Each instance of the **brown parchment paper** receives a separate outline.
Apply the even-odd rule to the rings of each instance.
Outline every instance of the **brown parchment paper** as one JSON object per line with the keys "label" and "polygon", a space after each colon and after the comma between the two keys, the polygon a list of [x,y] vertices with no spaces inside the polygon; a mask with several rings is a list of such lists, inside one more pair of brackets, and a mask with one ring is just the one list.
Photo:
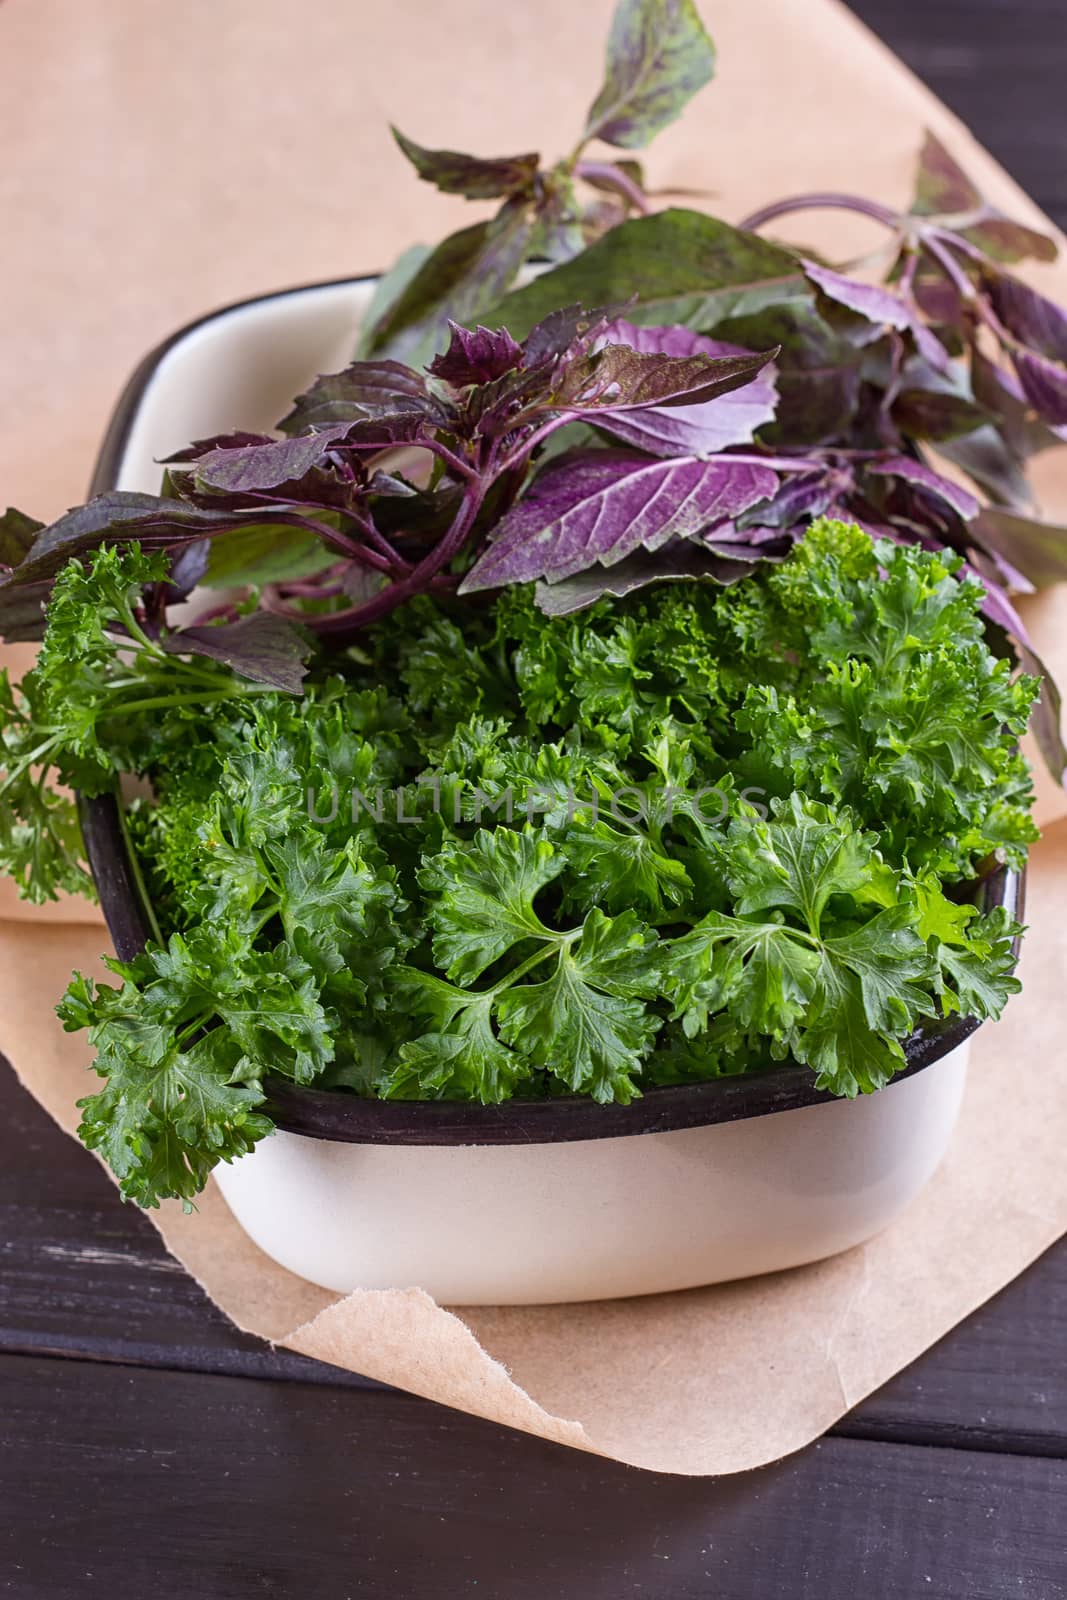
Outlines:
{"label": "brown parchment paper", "polygon": [[[389,8],[335,0],[295,9],[284,0],[78,0],[8,0],[0,9],[0,212],[5,220],[0,311],[0,497],[49,518],[82,497],[97,443],[120,386],[141,354],[180,323],[232,298],[380,266],[414,238],[432,239],[454,224],[461,208],[411,179],[385,132],[390,116],[421,141],[484,151],[562,147],[595,89],[612,0],[395,0]],[[154,1217],[168,1246],[235,1323],[276,1342],[498,1421],[652,1470],[711,1475],[754,1467],[804,1445],[1013,1277],[1066,1230],[1067,962],[1057,916],[1067,890],[1066,797],[1042,781],[1039,818],[1050,825],[1033,856],[1022,996],[977,1035],[962,1121],[947,1162],[906,1215],[877,1239],[830,1262],[748,1282],[639,1300],[558,1307],[443,1310],[420,1290],[332,1297],[276,1267],[247,1240],[212,1187],[194,1216],[167,1205]],[[903,202],[924,125],[933,127],[998,203],[1035,223],[1040,214],[946,110],[833,0],[720,0],[704,10],[720,49],[720,79],[655,146],[648,163],[652,185],[706,190],[708,207],[736,219],[760,202],[805,188],[852,189]],[[76,1125],[75,1100],[89,1088],[84,1042],[63,1035],[51,1009],[73,967],[94,971],[107,939],[93,910],[71,902],[41,912],[20,905],[0,886],[0,1045],[29,1089],[68,1132]],[[1067,678],[1067,598],[1060,590],[1024,602],[1030,625],[1047,657]],[[842,255],[874,242],[861,223],[811,217],[803,237]],[[1067,516],[1067,459],[1041,463],[1045,509]],[[1067,299],[1067,263],[1025,274]]]}

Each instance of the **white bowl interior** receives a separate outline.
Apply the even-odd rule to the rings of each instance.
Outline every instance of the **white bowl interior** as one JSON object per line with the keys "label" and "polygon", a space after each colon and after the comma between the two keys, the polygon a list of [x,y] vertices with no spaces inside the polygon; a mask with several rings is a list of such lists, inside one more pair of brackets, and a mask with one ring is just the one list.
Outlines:
{"label": "white bowl interior", "polygon": [[376,286],[372,279],[295,290],[250,303],[208,318],[177,341],[160,360],[143,394],[123,452],[115,487],[128,491],[158,492],[162,477],[161,459],[193,440],[237,429],[271,430],[317,374],[340,370],[351,360],[356,334]]}

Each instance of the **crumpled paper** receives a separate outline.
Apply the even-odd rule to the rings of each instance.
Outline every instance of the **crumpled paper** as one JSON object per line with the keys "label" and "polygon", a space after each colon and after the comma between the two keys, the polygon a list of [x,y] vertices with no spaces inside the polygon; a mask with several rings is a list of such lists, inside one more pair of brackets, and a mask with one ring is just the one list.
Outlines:
{"label": "crumpled paper", "polygon": [[[282,0],[190,0],[178,9],[156,0],[129,9],[118,0],[10,0],[0,11],[0,115],[6,155],[0,175],[9,293],[0,299],[0,344],[19,380],[0,393],[0,490],[5,500],[48,518],[82,497],[94,451],[124,377],[148,347],[206,308],[268,289],[375,268],[416,237],[437,238],[460,214],[457,205],[411,179],[385,131],[390,116],[421,141],[489,151],[554,146],[595,92],[611,0],[505,7],[492,0],[404,0],[377,10],[326,0],[298,15]],[[1057,917],[1067,889],[1067,802],[1043,779],[1038,817],[1049,826],[1032,859],[1022,996],[976,1037],[961,1124],[946,1163],[907,1213],[878,1238],[828,1262],[741,1283],[641,1299],[567,1306],[443,1309],[420,1289],[333,1296],[276,1267],[244,1236],[213,1186],[193,1216],[170,1204],[153,1216],[168,1246],[237,1325],[291,1348],[491,1419],[651,1470],[715,1475],[759,1466],[807,1443],[1016,1275],[1067,1229],[1067,1067],[1061,1045],[1067,1021],[1067,966]],[[656,144],[648,162],[652,187],[704,190],[709,208],[734,219],[771,197],[819,186],[904,201],[924,125],[932,127],[1005,211],[1043,225],[1040,214],[952,117],[845,11],[828,0],[723,0],[706,11],[720,50],[721,77]],[[89,1086],[85,1042],[63,1035],[52,1009],[73,967],[94,972],[107,939],[93,910],[71,901],[40,911],[16,903],[6,882],[0,889],[0,1045],[29,1089],[68,1132]],[[1067,678],[1067,597],[1059,590],[1024,603],[1039,644]],[[862,221],[806,218],[803,238],[840,257],[873,242]],[[1067,460],[1043,461],[1045,510],[1067,514]],[[1023,274],[1067,299],[1067,263]]]}

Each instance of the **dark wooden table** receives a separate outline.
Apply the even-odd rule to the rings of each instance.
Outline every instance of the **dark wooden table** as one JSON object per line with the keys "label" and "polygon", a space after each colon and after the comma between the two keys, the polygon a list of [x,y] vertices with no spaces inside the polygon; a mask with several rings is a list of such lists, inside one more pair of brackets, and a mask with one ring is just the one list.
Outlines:
{"label": "dark wooden table", "polygon": [[[0,1065],[0,1592],[35,1600],[238,1600],[264,1594],[307,1600],[483,1596],[488,1600],[619,1600],[634,1595],[666,1600],[1048,1600],[1067,1595],[1067,1241],[806,1452],[755,1474],[712,1482],[645,1474],[516,1434],[269,1348],[235,1331],[164,1251],[147,1220],[123,1205],[91,1158],[63,1137]],[[1067,14],[1064,0],[859,0],[858,11],[961,114],[1054,217],[1067,223]]]}

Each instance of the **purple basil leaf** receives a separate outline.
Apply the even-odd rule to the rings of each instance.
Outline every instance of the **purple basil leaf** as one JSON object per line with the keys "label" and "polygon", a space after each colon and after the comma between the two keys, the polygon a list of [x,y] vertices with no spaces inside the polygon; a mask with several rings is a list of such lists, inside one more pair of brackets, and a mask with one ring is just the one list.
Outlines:
{"label": "purple basil leaf", "polygon": [[1026,398],[1043,421],[1054,427],[1067,426],[1067,311],[1006,273],[986,272],[983,279],[993,310],[1009,336],[1007,347]]}
{"label": "purple basil leaf", "polygon": [[915,215],[939,215],[968,212],[983,205],[981,193],[935,135],[927,129],[920,154],[916,180],[915,196],[911,209]]}
{"label": "purple basil leaf", "polygon": [[641,548],[654,551],[673,537],[696,537],[715,522],[736,516],[773,494],[779,480],[769,468],[732,463],[727,456],[708,461],[685,458],[650,461],[621,452],[600,451],[576,458],[561,457],[537,477],[524,498],[501,519],[492,543],[461,584],[461,593],[543,578],[554,583],[597,563],[610,567]]}
{"label": "purple basil leaf", "polygon": [[44,524],[11,507],[0,516],[0,568],[13,569],[19,565],[33,545]]}
{"label": "purple basil leaf", "polygon": [[984,283],[996,316],[1013,335],[1031,350],[1060,362],[1067,362],[1067,311],[1007,273],[990,271],[984,274]]}
{"label": "purple basil leaf", "polygon": [[364,335],[364,346],[375,355],[385,354],[417,367],[429,361],[444,343],[449,319],[463,325],[482,319],[509,287],[535,244],[537,223],[536,208],[523,201],[506,201],[494,219],[474,224],[447,237],[422,264],[376,325]]}
{"label": "purple basil leaf", "polygon": [[811,292],[796,257],[784,249],[702,213],[674,207],[651,216],[635,218],[611,230],[575,259],[547,272],[499,302],[483,320],[507,327],[518,339],[562,305],[610,305],[626,309],[627,320],[643,325],[683,324],[701,331],[712,331],[726,319],[751,315],[774,305],[811,301]]}
{"label": "purple basil leaf", "polygon": [[210,553],[217,548],[220,541],[233,536],[224,534],[216,541],[203,540],[187,545],[176,553],[171,564],[169,580],[166,586],[168,603],[174,603],[185,599],[207,574]]}
{"label": "purple basil leaf", "polygon": [[745,350],[719,357],[701,353],[675,357],[653,350],[639,351],[622,344],[604,344],[598,349],[565,365],[539,409],[565,410],[579,416],[700,404],[749,383],[772,358],[775,352],[752,353]]}
{"label": "purple basil leaf", "polygon": [[1023,510],[1032,503],[1032,491],[1017,457],[998,428],[990,423],[956,439],[944,441],[938,445],[938,453],[959,467],[998,505]]}
{"label": "purple basil leaf", "polygon": [[912,286],[912,292],[917,306],[929,323],[941,330],[942,336],[958,337],[966,326],[967,318],[959,290],[945,275],[941,264],[926,253],[920,253],[919,264]]}
{"label": "purple basil leaf", "polygon": [[726,585],[748,575],[764,558],[761,551],[749,550],[747,558],[725,560],[687,541],[678,541],[677,545],[670,545],[655,556],[639,552],[610,568],[594,567],[554,584],[538,583],[535,590],[535,601],[541,611],[550,616],[559,617],[570,615],[587,608],[603,597],[621,598],[652,583],[700,581]]}
{"label": "purple basil leaf", "polygon": [[196,441],[162,459],[162,464],[169,465],[192,463],[216,450],[252,446],[274,442],[272,435],[242,431],[236,431]]}
{"label": "purple basil leaf", "polygon": [[643,148],[664,127],[677,118],[693,95],[713,77],[716,53],[692,0],[618,0],[609,36],[604,84],[589,112],[584,137],[597,138],[622,148]]}
{"label": "purple basil leaf", "polygon": [[531,329],[523,343],[524,362],[527,368],[541,369],[567,354],[576,354],[580,349],[589,348],[601,337],[606,328],[619,319],[617,312],[604,309],[588,310],[576,303],[552,311]]}
{"label": "purple basil leaf", "polygon": [[1058,250],[1055,241],[1041,232],[998,215],[992,213],[975,224],[962,229],[962,236],[978,248],[989,258],[1012,265],[1028,257],[1049,263],[1057,258]]}
{"label": "purple basil leaf", "polygon": [[979,513],[979,502],[968,491],[920,462],[908,456],[894,456],[877,462],[866,464],[865,471],[868,475],[900,479],[939,501],[964,520],[970,520]]}
{"label": "purple basil leaf", "polygon": [[835,442],[848,436],[860,405],[863,361],[870,357],[870,347],[863,347],[823,316],[812,298],[795,304],[771,307],[753,316],[731,320],[718,329],[718,336],[745,348],[780,347],[774,366],[778,397],[775,420],[764,428],[763,439],[791,449]]}
{"label": "purple basil leaf", "polygon": [[976,347],[972,350],[971,379],[975,398],[997,417],[999,428],[1008,446],[1019,461],[1024,462],[1033,454],[1067,441],[1067,429],[1052,427],[1036,416],[1017,377],[1009,369],[996,365]]}
{"label": "purple basil leaf", "polygon": [[[708,456],[729,446],[751,442],[757,429],[773,419],[777,396],[773,374],[765,368],[745,385],[710,400],[673,407],[652,407],[596,419],[603,429],[633,447],[651,454]],[[608,327],[603,337],[642,352],[659,351],[676,359],[699,354],[712,358],[741,357],[749,354],[738,347],[712,340],[681,327],[643,328],[620,319]]]}
{"label": "purple basil leaf", "polygon": [[96,497],[83,506],[70,511],[39,533],[26,557],[3,583],[18,586],[54,576],[71,557],[83,555],[105,544],[117,544],[136,539],[148,550],[182,545],[198,537],[241,525],[248,520],[247,515],[231,511],[208,510],[177,500],[135,492],[115,491]]}
{"label": "purple basil leaf", "polygon": [[1022,572],[1002,557],[972,544],[968,552],[970,563],[982,578],[1007,590],[1016,594],[1031,594],[1036,592],[1036,586],[1029,581]]}
{"label": "purple basil leaf", "polygon": [[850,279],[805,258],[803,265],[806,275],[823,294],[873,323],[887,325],[902,331],[911,325],[912,314],[903,300],[888,289]]}
{"label": "purple basil leaf", "polygon": [[326,461],[333,444],[346,433],[344,427],[336,426],[332,430],[262,443],[213,450],[199,459],[194,470],[197,489],[240,495],[265,493],[302,479],[314,468]]}
{"label": "purple basil leaf", "polygon": [[495,331],[479,326],[472,332],[449,320],[450,342],[447,351],[437,356],[428,368],[429,373],[456,388],[485,384],[499,378],[522,364],[523,350],[505,329]]}
{"label": "purple basil leaf", "polygon": [[375,470],[371,475],[367,485],[367,494],[396,499],[410,499],[418,493],[416,486],[400,475]]}
{"label": "purple basil leaf", "polygon": [[418,444],[436,431],[437,423],[424,411],[411,411],[370,419],[354,424],[345,430],[342,440],[336,442],[347,449],[377,451],[398,446]]}
{"label": "purple basil leaf", "polygon": [[433,415],[436,409],[420,374],[394,360],[355,362],[339,373],[320,376],[307,392],[296,398],[293,408],[279,424],[280,431],[293,435],[342,423],[350,423],[420,410]]}
{"label": "purple basil leaf", "polygon": [[415,168],[418,176],[445,192],[479,200],[507,197],[530,190],[538,172],[540,157],[536,152],[510,157],[485,159],[447,150],[430,150],[409,139],[394,126],[391,131],[398,146]]}
{"label": "purple basil leaf", "polygon": [[982,507],[973,531],[981,544],[1019,570],[1034,585],[1042,587],[1067,579],[1067,527],[1051,524],[998,507]]}
{"label": "purple basil leaf", "polygon": [[792,474],[785,478],[769,501],[742,519],[742,527],[747,528],[749,523],[758,524],[760,528],[771,529],[777,534],[790,529],[808,519],[828,514],[837,499],[852,489],[852,473],[850,467],[827,467],[821,470]]}
{"label": "purple basil leaf", "polygon": [[1022,349],[1015,349],[1012,353],[1015,368],[1026,397],[1041,419],[1052,427],[1067,426],[1067,367],[1058,362]]}
{"label": "purple basil leaf", "polygon": [[299,695],[313,646],[301,631],[285,620],[266,612],[257,612],[233,622],[192,627],[166,635],[162,645],[168,653],[202,655],[223,662],[239,675],[290,694]]}
{"label": "purple basil leaf", "polygon": [[807,276],[827,298],[864,318],[876,327],[889,327],[911,334],[921,355],[936,370],[947,373],[951,368],[951,358],[938,339],[925,325],[916,310],[891,290],[879,285],[872,285],[850,279],[810,261],[804,261],[804,268]]}
{"label": "purple basil leaf", "polygon": [[[911,210],[914,215],[961,218],[959,232],[994,259],[1016,261],[1028,255],[1044,261],[1054,260],[1058,251],[1054,241],[1030,227],[1010,221],[985,201],[981,193],[935,135],[927,131],[918,166],[915,197]],[[969,215],[974,221],[963,221]]]}

